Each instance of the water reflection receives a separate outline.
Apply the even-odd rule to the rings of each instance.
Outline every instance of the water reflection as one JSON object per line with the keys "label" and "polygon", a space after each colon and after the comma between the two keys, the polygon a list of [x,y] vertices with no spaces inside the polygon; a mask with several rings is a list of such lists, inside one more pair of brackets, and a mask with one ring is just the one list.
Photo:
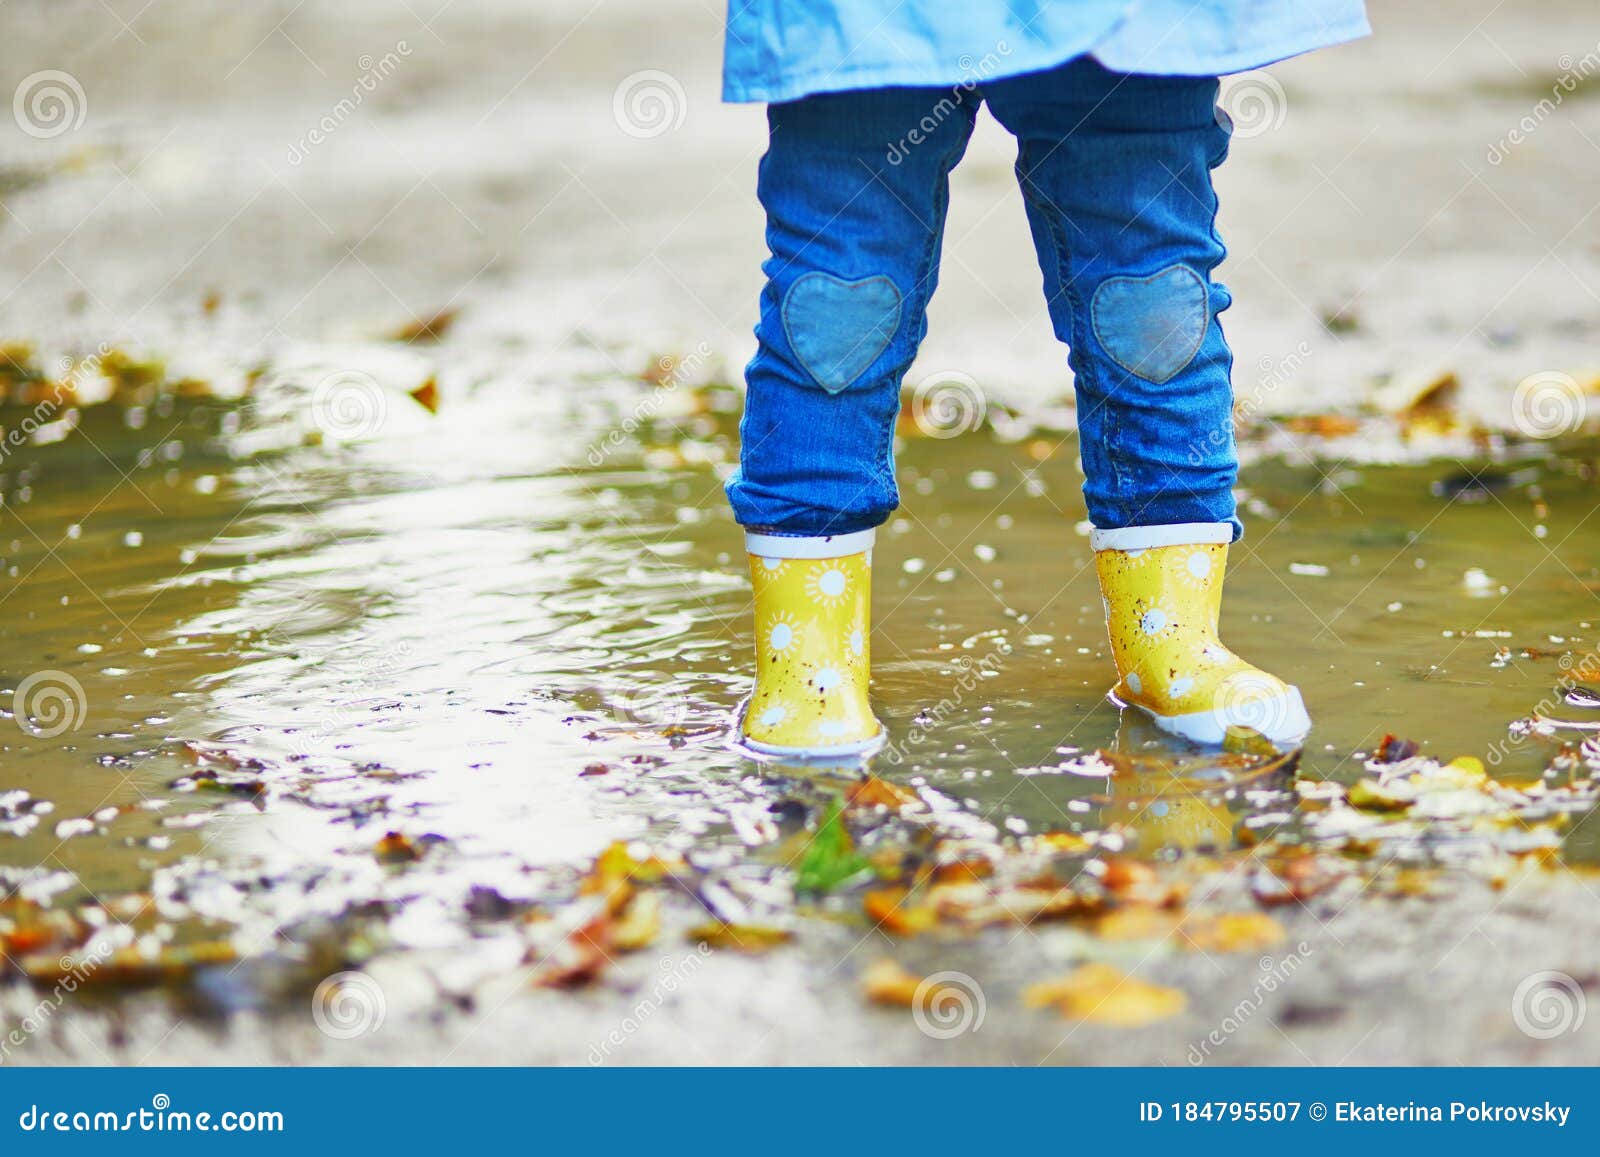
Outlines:
{"label": "water reflection", "polygon": [[[0,839],[0,864],[56,868],[92,889],[143,889],[164,872],[189,909],[271,930],[375,897],[405,902],[398,938],[431,945],[470,935],[458,916],[476,886],[527,898],[541,886],[530,868],[576,863],[615,839],[645,836],[677,850],[722,856],[775,839],[792,770],[751,764],[729,748],[728,726],[749,681],[749,600],[740,540],[719,492],[735,443],[729,391],[703,392],[615,439],[642,387],[610,381],[561,394],[495,379],[447,398],[435,417],[390,398],[388,420],[363,442],[308,440],[272,406],[163,401],[153,421],[134,426],[112,405],[86,411],[80,437],[28,450],[6,465],[5,689],[37,670],[60,670],[82,683],[87,709],[82,727],[47,741],[7,723],[5,783],[55,807],[30,833]],[[978,835],[1123,827],[1140,853],[1231,847],[1254,814],[1272,816],[1275,784],[1173,780],[1165,740],[1104,702],[1110,675],[1071,438],[974,436],[902,446],[903,509],[879,537],[874,697],[892,742],[872,767]],[[1596,559],[1581,529],[1595,501],[1577,457],[1542,461],[1483,503],[1436,494],[1440,468],[1257,465],[1247,473],[1251,535],[1236,548],[1223,630],[1234,648],[1301,684],[1319,724],[1300,766],[1307,775],[1352,778],[1386,731],[1409,735],[1443,756],[1494,753],[1497,776],[1536,776],[1554,747],[1536,736],[1508,743],[1506,725],[1548,694],[1561,655],[1592,647]],[[374,860],[373,847],[391,829],[432,842],[400,877]],[[1119,774],[1096,777],[1085,755],[1103,747],[1131,761]],[[279,882],[242,898],[241,873]],[[1165,768],[1165,783],[1144,780],[1139,761]]]}

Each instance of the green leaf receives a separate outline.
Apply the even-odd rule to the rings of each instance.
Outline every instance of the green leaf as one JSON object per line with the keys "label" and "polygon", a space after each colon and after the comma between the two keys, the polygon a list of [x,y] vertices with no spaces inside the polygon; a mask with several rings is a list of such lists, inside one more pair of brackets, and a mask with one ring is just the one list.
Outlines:
{"label": "green leaf", "polygon": [[831,891],[870,871],[871,867],[867,860],[855,851],[852,841],[841,819],[842,807],[836,798],[830,802],[828,809],[800,860],[796,883],[797,891],[804,893],[821,893]]}

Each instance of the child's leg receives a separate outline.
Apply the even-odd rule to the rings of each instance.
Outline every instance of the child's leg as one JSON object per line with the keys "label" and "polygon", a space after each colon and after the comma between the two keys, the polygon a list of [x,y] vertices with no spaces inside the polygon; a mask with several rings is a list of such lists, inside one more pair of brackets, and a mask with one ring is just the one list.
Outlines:
{"label": "child's leg", "polygon": [[881,744],[883,733],[867,702],[871,543],[873,531],[898,504],[891,449],[901,380],[925,331],[925,311],[935,283],[947,201],[947,178],[971,135],[978,97],[932,89],[884,89],[819,96],[769,107],[770,148],[760,167],[759,194],[768,216],[768,280],[762,296],[758,354],[748,366],[740,468],[727,487],[737,521],[747,529],[755,601],[757,680],[740,726],[744,743],[759,752],[796,757],[857,755]]}
{"label": "child's leg", "polygon": [[1229,132],[1215,118],[1215,79],[1114,74],[1086,58],[1058,69],[994,83],[984,89],[993,113],[1019,139],[1017,169],[1043,271],[1055,332],[1071,349],[1090,520],[1098,528],[1232,521],[1236,461],[1232,433],[1231,355],[1216,316],[1231,303],[1227,290],[1210,279],[1225,250],[1214,228],[1216,205],[1209,172],[1226,154]]}
{"label": "child's leg", "polygon": [[760,166],[759,195],[767,214],[768,280],[762,295],[757,354],[746,369],[747,392],[739,470],[726,486],[737,521],[746,528],[783,535],[822,536],[877,527],[898,504],[891,453],[900,382],[925,331],[925,311],[935,286],[948,194],[948,174],[966,149],[979,101],[972,92],[957,101],[948,90],[899,88],[828,94],[769,107],[770,147]]}
{"label": "child's leg", "polygon": [[1231,355],[1216,317],[1230,302],[1228,291],[1210,277],[1225,253],[1215,230],[1216,201],[1210,174],[1226,153],[1228,134],[1214,111],[1215,79],[1115,74],[1082,58],[1061,68],[986,85],[990,108],[1020,142],[1017,165],[1057,333],[1070,346],[1092,538],[1119,679],[1113,697],[1146,710],[1166,729],[1203,742],[1220,742],[1229,726],[1245,724],[1280,742],[1298,739],[1310,727],[1298,691],[1240,659],[1219,642],[1217,626],[1227,545],[1239,532],[1232,492],[1237,467],[1232,432]]}

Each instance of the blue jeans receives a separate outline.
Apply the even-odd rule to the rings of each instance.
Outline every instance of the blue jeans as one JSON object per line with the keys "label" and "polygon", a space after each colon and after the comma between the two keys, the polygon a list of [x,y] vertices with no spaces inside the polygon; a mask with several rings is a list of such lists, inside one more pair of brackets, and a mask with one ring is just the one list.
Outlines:
{"label": "blue jeans", "polygon": [[758,190],[768,221],[758,352],[748,366],[740,468],[726,486],[738,523],[755,531],[805,536],[847,533],[882,524],[898,504],[892,449],[902,380],[926,331],[926,308],[936,285],[951,171],[963,155],[982,101],[1018,142],[1016,169],[1042,271],[1050,315],[1074,373],[1087,511],[1097,528],[1234,521],[1236,457],[1232,431],[1231,353],[1216,318],[1231,297],[1210,275],[1226,253],[1216,231],[1211,171],[1226,155],[1229,131],[1215,107],[1216,79],[1114,74],[1087,57],[1051,70],[955,89],[891,88],[824,94],[768,106],[770,145],[760,167]]}

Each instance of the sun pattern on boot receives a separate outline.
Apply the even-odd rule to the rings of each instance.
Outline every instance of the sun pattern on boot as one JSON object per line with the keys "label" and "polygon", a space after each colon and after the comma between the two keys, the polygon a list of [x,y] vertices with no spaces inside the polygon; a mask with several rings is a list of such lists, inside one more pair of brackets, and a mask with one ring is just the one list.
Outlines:
{"label": "sun pattern on boot", "polygon": [[1162,729],[1201,743],[1221,744],[1230,725],[1251,728],[1277,743],[1296,742],[1309,730],[1310,723],[1298,690],[1245,661],[1222,644],[1217,634],[1227,543],[1206,542],[1127,549],[1099,549],[1095,554],[1110,641],[1119,679],[1111,694],[1116,701],[1145,710]]}
{"label": "sun pattern on boot", "polygon": [[804,758],[865,754],[883,741],[883,727],[873,715],[868,700],[871,548],[838,557],[781,557],[752,553],[750,559],[755,608],[757,663],[756,686],[740,725],[745,744],[758,752]]}

